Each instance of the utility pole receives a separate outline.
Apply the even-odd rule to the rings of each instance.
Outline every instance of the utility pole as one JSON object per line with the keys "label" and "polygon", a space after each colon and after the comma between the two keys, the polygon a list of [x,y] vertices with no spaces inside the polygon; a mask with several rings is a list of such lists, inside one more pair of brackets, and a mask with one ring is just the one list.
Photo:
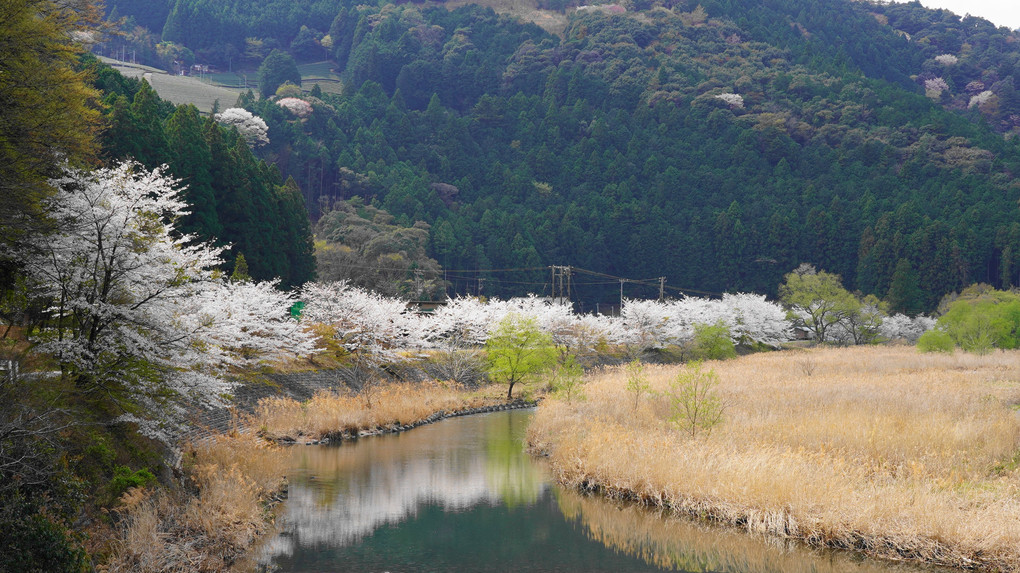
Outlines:
{"label": "utility pole", "polygon": [[659,302],[663,302],[664,300],[664,282],[665,284],[666,277],[659,277]]}
{"label": "utility pole", "polygon": [[570,302],[571,277],[572,271],[572,266],[550,266],[551,272],[551,278],[552,286],[551,293],[553,299],[562,302]]}
{"label": "utility pole", "polygon": [[627,279],[619,279],[620,281],[620,312],[622,315],[622,309],[624,300],[623,287],[625,282],[627,282]]}
{"label": "utility pole", "polygon": [[421,300],[421,297],[423,289],[423,271],[420,269],[414,269],[414,282],[415,286],[416,300]]}
{"label": "utility pole", "polygon": [[567,287],[566,291],[568,303],[570,300],[572,284],[572,267],[568,265],[566,268],[566,273]]}

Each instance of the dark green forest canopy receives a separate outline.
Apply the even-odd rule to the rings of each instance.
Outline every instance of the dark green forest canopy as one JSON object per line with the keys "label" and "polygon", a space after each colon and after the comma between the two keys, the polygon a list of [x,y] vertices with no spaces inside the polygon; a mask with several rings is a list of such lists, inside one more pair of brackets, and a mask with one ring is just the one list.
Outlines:
{"label": "dark green forest canopy", "polygon": [[230,247],[224,256],[229,273],[238,254],[245,254],[249,275],[256,280],[280,279],[282,288],[297,287],[316,276],[310,224],[301,191],[293,179],[283,180],[278,169],[253,155],[246,142],[235,129],[226,129],[210,118],[202,118],[194,106],[174,106],[158,97],[147,83],[127,78],[91,57],[85,63],[97,87],[105,93],[107,128],[101,139],[103,157],[108,160],[131,158],[150,168],[165,164],[186,188],[183,198],[191,205],[190,214],[179,223],[180,230]]}
{"label": "dark green forest canopy", "polygon": [[[247,105],[269,123],[271,144],[263,152],[298,183],[313,210],[322,197],[367,197],[408,225],[419,220],[430,224],[430,256],[452,269],[529,268],[562,263],[627,277],[667,277],[669,285],[716,292],[742,290],[774,293],[786,272],[805,261],[842,276],[847,287],[886,298],[897,275],[917,278],[922,306],[931,310],[943,294],[980,280],[1004,288],[1020,282],[1020,224],[1018,198],[1020,103],[1015,91],[1020,37],[977,18],[960,18],[914,4],[888,5],[825,0],[706,0],[701,11],[684,3],[618,15],[591,9],[573,14],[562,39],[475,5],[451,10],[435,6],[290,3],[292,16],[303,9],[333,12],[315,23],[279,14],[273,21],[293,29],[272,37],[285,46],[305,23],[330,37],[333,58],[345,81],[346,94],[307,97],[315,112],[302,120],[267,99]],[[487,292],[514,295],[546,279],[546,272],[488,275]],[[606,301],[616,289],[610,286],[580,295]],[[242,7],[236,10],[237,21],[263,17]],[[947,88],[932,94],[927,80],[941,80]],[[206,4],[179,0],[174,7]]]}

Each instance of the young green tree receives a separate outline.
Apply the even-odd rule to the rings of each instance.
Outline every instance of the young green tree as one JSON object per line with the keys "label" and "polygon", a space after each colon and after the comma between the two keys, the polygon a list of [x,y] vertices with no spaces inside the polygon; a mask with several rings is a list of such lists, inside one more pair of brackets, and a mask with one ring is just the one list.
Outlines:
{"label": "young green tree", "polygon": [[839,335],[846,343],[861,344],[871,344],[877,341],[880,335],[880,329],[888,306],[874,295],[867,295],[859,300],[859,304],[856,311],[848,314],[845,319],[840,325],[840,331]]}
{"label": "young green tree", "polygon": [[937,352],[952,353],[956,346],[952,337],[944,331],[936,328],[928,331],[921,335],[917,342],[917,349],[922,352],[927,353]]}
{"label": "young green tree", "polygon": [[691,352],[695,359],[702,360],[719,360],[736,357],[736,351],[729,327],[722,321],[711,324],[695,323],[694,328],[694,335],[691,345]]}
{"label": "young green tree", "polygon": [[[982,288],[980,284],[965,290],[940,318],[937,323],[937,329],[945,332],[955,343],[966,351],[981,354],[989,353],[993,348],[1011,349],[1020,346],[1020,297],[1011,292]],[[932,336],[925,342],[932,342]]]}
{"label": "young green tree", "polygon": [[263,97],[268,97],[275,94],[278,87],[288,80],[299,86],[301,82],[301,76],[294,58],[285,52],[275,49],[265,58],[258,70],[257,75],[259,90]]}
{"label": "young green tree", "polygon": [[559,395],[563,396],[568,402],[572,402],[574,398],[583,399],[584,370],[581,365],[577,362],[574,354],[567,354],[560,359],[556,364],[552,373],[551,384],[554,391]]}
{"label": "young green tree", "polygon": [[490,378],[494,381],[508,384],[507,400],[511,400],[514,385],[546,369],[555,363],[557,354],[551,335],[541,330],[534,318],[511,313],[497,324],[486,344]]}
{"label": "young green tree", "polygon": [[828,329],[836,324],[843,322],[859,310],[860,303],[853,294],[844,288],[838,275],[816,270],[812,265],[803,264],[792,272],[786,275],[784,284],[780,286],[780,298],[802,320],[818,342],[826,342]]}
{"label": "young green tree", "polygon": [[692,437],[702,430],[708,432],[723,419],[724,403],[716,391],[720,379],[713,369],[703,370],[701,361],[694,361],[685,366],[671,382],[666,394],[671,412],[669,422]]}
{"label": "young green tree", "polygon": [[645,366],[637,358],[626,365],[625,369],[627,378],[626,390],[634,395],[634,402],[633,406],[635,410],[639,404],[640,397],[650,391],[650,385],[647,379],[644,375]]}

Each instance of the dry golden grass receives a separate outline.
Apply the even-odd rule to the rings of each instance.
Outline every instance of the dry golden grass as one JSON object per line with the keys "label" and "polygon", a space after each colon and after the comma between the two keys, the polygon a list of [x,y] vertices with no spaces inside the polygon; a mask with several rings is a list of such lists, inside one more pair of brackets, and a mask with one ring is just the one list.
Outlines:
{"label": "dry golden grass", "polygon": [[282,485],[289,460],[283,449],[250,434],[233,434],[214,437],[193,447],[188,455],[188,472],[197,493],[161,490],[150,492],[133,489],[123,495],[118,513],[122,516],[122,533],[113,557],[102,569],[109,572],[203,572],[226,571],[243,559],[257,537],[269,528],[267,501]]}
{"label": "dry golden grass", "polygon": [[[780,538],[748,535],[738,530],[700,520],[685,519],[669,515],[667,510],[654,510],[568,490],[561,490],[556,497],[559,509],[567,519],[579,524],[588,537],[618,552],[636,557],[663,570],[695,572],[719,572],[752,571],[794,573],[887,573],[898,570],[874,560],[862,560],[854,553],[808,548],[793,540]],[[920,569],[902,568],[903,573]]]}
{"label": "dry golden grass", "polygon": [[333,392],[320,392],[304,403],[289,398],[275,397],[261,400],[248,424],[272,439],[307,437],[314,439],[395,425],[409,425],[423,420],[440,411],[455,411],[503,403],[501,386],[491,386],[469,391],[450,384],[432,382],[411,384],[388,384],[370,388],[357,394],[340,394]]}
{"label": "dry golden grass", "polygon": [[[1014,406],[1020,402],[1020,354],[1000,352],[985,356],[920,354],[910,347],[868,347],[759,354],[727,362],[708,363],[721,377],[717,391],[726,405],[723,422],[710,433],[691,438],[666,424],[668,405],[663,397],[644,398],[636,409],[622,370],[600,372],[586,385],[586,401],[547,400],[540,406],[528,437],[533,450],[549,452],[558,479],[567,484],[588,487],[736,525],[751,531],[802,539],[817,545],[854,548],[891,558],[1020,571],[1020,477],[1013,461],[1020,447],[1020,424]],[[646,370],[653,388],[662,393],[678,367],[659,367]]]}

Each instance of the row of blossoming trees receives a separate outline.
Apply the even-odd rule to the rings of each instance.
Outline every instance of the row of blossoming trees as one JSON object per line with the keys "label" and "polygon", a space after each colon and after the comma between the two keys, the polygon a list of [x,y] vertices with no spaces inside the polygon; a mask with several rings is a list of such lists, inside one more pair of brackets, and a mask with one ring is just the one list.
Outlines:
{"label": "row of blossoming trees", "polygon": [[[298,297],[278,290],[275,283],[228,279],[218,269],[222,248],[176,231],[173,224],[188,211],[177,183],[159,170],[150,171],[130,162],[91,172],[68,169],[64,177],[53,182],[58,191],[48,205],[55,231],[39,239],[20,255],[28,277],[23,292],[36,308],[29,326],[36,351],[52,356],[64,374],[84,390],[126,391],[134,395],[184,394],[212,402],[229,390],[224,374],[288,356],[309,355],[325,347],[337,351],[370,376],[376,367],[425,350],[455,350],[481,347],[506,317],[523,317],[548,334],[565,355],[592,355],[602,348],[625,348],[630,354],[689,343],[701,325],[721,326],[736,345],[775,347],[792,338],[790,315],[782,306],[755,294],[728,294],[719,299],[684,298],[666,302],[629,300],[618,317],[574,314],[569,307],[532,297],[506,301],[457,298],[427,317],[407,310],[404,302],[342,283],[308,283],[298,295],[305,305],[301,322],[291,318],[289,310]],[[888,338],[916,338],[929,324],[922,319],[872,317],[863,323]],[[810,301],[794,310],[807,318],[814,309]]]}
{"label": "row of blossoming trees", "polygon": [[[734,344],[750,347],[777,347],[795,337],[790,313],[779,304],[757,294],[726,294],[720,299],[686,297],[669,301],[626,300],[620,316],[574,314],[568,305],[550,303],[537,297],[482,301],[476,298],[454,298],[428,316],[406,310],[404,301],[383,296],[340,282],[307,284],[299,296],[305,303],[302,320],[316,325],[316,331],[332,344],[364,360],[378,363],[399,360],[415,351],[475,348],[483,346],[500,323],[510,316],[524,317],[550,335],[557,346],[574,355],[590,355],[607,346],[627,350],[630,355],[673,346],[683,347],[692,341],[700,325],[722,325]],[[880,318],[880,309],[865,309],[876,314],[864,326],[841,323],[833,330],[844,335],[855,328],[874,329],[872,339],[915,341],[934,322],[924,317],[912,318],[902,315]]]}

